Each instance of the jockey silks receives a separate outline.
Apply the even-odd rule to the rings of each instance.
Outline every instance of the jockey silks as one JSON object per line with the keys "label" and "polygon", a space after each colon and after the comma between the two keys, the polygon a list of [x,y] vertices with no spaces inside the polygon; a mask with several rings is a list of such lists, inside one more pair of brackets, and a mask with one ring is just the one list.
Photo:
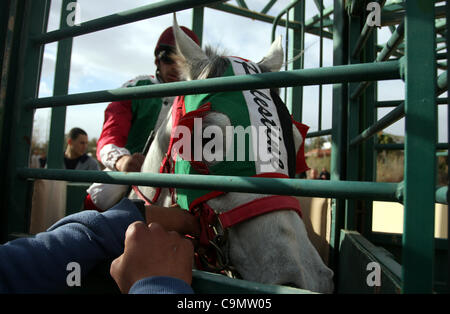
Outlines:
{"label": "jockey silks", "polygon": [[[280,97],[268,89],[216,93],[184,96],[183,113],[176,126],[187,126],[192,132],[191,140],[193,145],[191,156],[184,154],[177,154],[174,170],[175,174],[205,174],[231,176],[262,177],[273,177],[286,178],[293,177],[296,171],[301,172],[307,169],[303,155],[299,159],[293,140],[293,121]],[[198,139],[198,132],[195,128],[207,113],[217,113],[227,117],[229,124],[219,126],[225,134],[225,140],[221,140],[211,137]],[[229,57],[230,63],[223,76],[227,76],[262,73],[257,64],[239,58]],[[182,208],[189,209],[195,200],[205,199],[205,195],[211,195],[211,191],[177,188],[177,202]],[[206,161],[198,156],[199,149],[207,147],[214,139],[224,146],[212,148],[220,151],[221,159],[210,162]],[[304,127],[299,129],[303,143],[306,135],[307,126],[295,123]],[[200,130],[201,136],[204,130]]]}
{"label": "jockey silks", "polygon": [[[155,129],[163,104],[163,98],[148,98],[146,99],[138,99],[132,100],[132,108],[133,118],[127,141],[125,148],[128,149],[131,154],[143,151],[144,146],[151,131]],[[150,79],[143,79],[127,84],[127,87],[133,87],[151,85],[156,83]]]}

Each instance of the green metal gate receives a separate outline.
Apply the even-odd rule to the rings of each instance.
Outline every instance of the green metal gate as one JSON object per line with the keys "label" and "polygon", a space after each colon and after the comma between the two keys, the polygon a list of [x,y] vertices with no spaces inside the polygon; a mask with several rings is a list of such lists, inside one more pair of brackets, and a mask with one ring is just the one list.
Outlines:
{"label": "green metal gate", "polygon": [[[250,10],[244,0],[237,1],[238,6],[215,0],[166,0],[83,23],[75,28],[64,25],[66,11],[62,10],[61,29],[46,33],[50,4],[50,0],[10,0],[1,2],[1,41],[2,73],[0,101],[1,144],[1,208],[0,225],[2,243],[6,241],[12,233],[27,233],[30,214],[29,194],[32,179],[40,179],[176,187],[205,188],[217,190],[332,198],[331,242],[331,267],[335,270],[338,293],[345,274],[345,240],[349,238],[380,262],[403,293],[448,291],[448,240],[434,239],[434,207],[436,202],[447,204],[447,186],[436,187],[436,149],[448,149],[448,143],[437,143],[437,104],[448,104],[447,98],[436,98],[447,90],[447,70],[437,77],[437,65],[446,68],[448,56],[438,44],[447,42],[446,14],[449,6],[445,1],[398,1],[334,0],[333,7],[324,8],[322,0],[313,0],[321,13],[305,21],[305,0],[292,1],[277,17],[266,15],[277,0],[270,0],[261,12]],[[296,119],[302,121],[303,86],[319,85],[320,100],[324,84],[333,84],[332,128],[322,131],[322,103],[319,99],[319,129],[308,136],[332,135],[331,180],[269,179],[210,176],[206,177],[143,173],[91,172],[61,170],[62,162],[58,157],[63,150],[65,107],[118,100],[273,87],[290,87],[287,104]],[[303,50],[305,33],[320,36],[320,68],[303,69],[304,58],[295,60],[287,71],[239,77],[228,77],[67,95],[72,38],[78,36],[186,9],[193,8],[193,30],[202,38],[204,6],[231,14],[266,22],[285,28],[289,34],[289,52]],[[53,108],[48,169],[28,169],[34,111],[38,108]],[[373,200],[404,203],[404,231],[402,236],[376,234],[371,231]],[[404,181],[400,183],[375,183],[375,151],[383,149],[404,149]],[[54,96],[38,99],[38,92],[44,45],[59,41]],[[383,46],[377,46],[376,27],[369,26],[365,18],[368,2],[376,2],[382,7],[381,24],[391,26],[392,38]],[[405,118],[405,145],[382,146],[373,136],[402,117]],[[377,101],[377,81],[401,79],[405,82],[405,97],[396,101]],[[386,247],[395,246],[401,250],[401,271],[395,261],[380,255],[366,239]],[[333,67],[322,67],[323,38],[333,38]],[[389,106],[395,108],[379,121],[376,116],[377,108]],[[63,0],[63,9],[71,1]],[[198,272],[196,279],[205,275]]]}

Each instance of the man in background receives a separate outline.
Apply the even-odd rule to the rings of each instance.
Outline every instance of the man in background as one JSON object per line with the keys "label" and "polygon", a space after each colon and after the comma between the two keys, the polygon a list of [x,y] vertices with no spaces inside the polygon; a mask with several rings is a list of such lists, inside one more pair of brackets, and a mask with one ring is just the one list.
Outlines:
{"label": "man in background", "polygon": [[87,154],[88,142],[88,136],[86,132],[80,128],[74,128],[70,130],[69,135],[67,141],[67,146],[66,150],[64,154],[64,161],[65,169],[82,170],[100,170],[98,162]]}

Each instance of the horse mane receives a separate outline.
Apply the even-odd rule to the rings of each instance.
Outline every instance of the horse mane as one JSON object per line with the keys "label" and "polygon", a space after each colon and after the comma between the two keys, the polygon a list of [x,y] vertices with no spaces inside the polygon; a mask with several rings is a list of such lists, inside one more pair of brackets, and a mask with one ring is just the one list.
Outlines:
{"label": "horse mane", "polygon": [[[206,46],[205,53],[208,59],[195,58],[197,59],[187,60],[182,54],[177,51],[172,55],[172,59],[176,62],[180,71],[180,80],[197,80],[211,78],[221,77],[226,70],[230,63],[228,59],[224,57],[224,53],[219,53],[218,50],[210,46]],[[271,72],[268,68],[258,64],[262,72]]]}

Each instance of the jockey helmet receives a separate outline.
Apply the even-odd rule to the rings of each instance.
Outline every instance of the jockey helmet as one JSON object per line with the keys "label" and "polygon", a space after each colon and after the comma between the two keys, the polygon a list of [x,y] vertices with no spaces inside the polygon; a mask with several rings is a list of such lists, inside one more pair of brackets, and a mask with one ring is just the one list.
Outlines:
{"label": "jockey helmet", "polygon": [[[154,54],[157,57],[160,51],[173,48],[175,47],[175,40],[172,27],[169,27],[161,34],[155,48]],[[195,33],[189,29],[183,26],[179,27],[195,42],[199,45],[200,45],[200,43],[199,39]]]}

